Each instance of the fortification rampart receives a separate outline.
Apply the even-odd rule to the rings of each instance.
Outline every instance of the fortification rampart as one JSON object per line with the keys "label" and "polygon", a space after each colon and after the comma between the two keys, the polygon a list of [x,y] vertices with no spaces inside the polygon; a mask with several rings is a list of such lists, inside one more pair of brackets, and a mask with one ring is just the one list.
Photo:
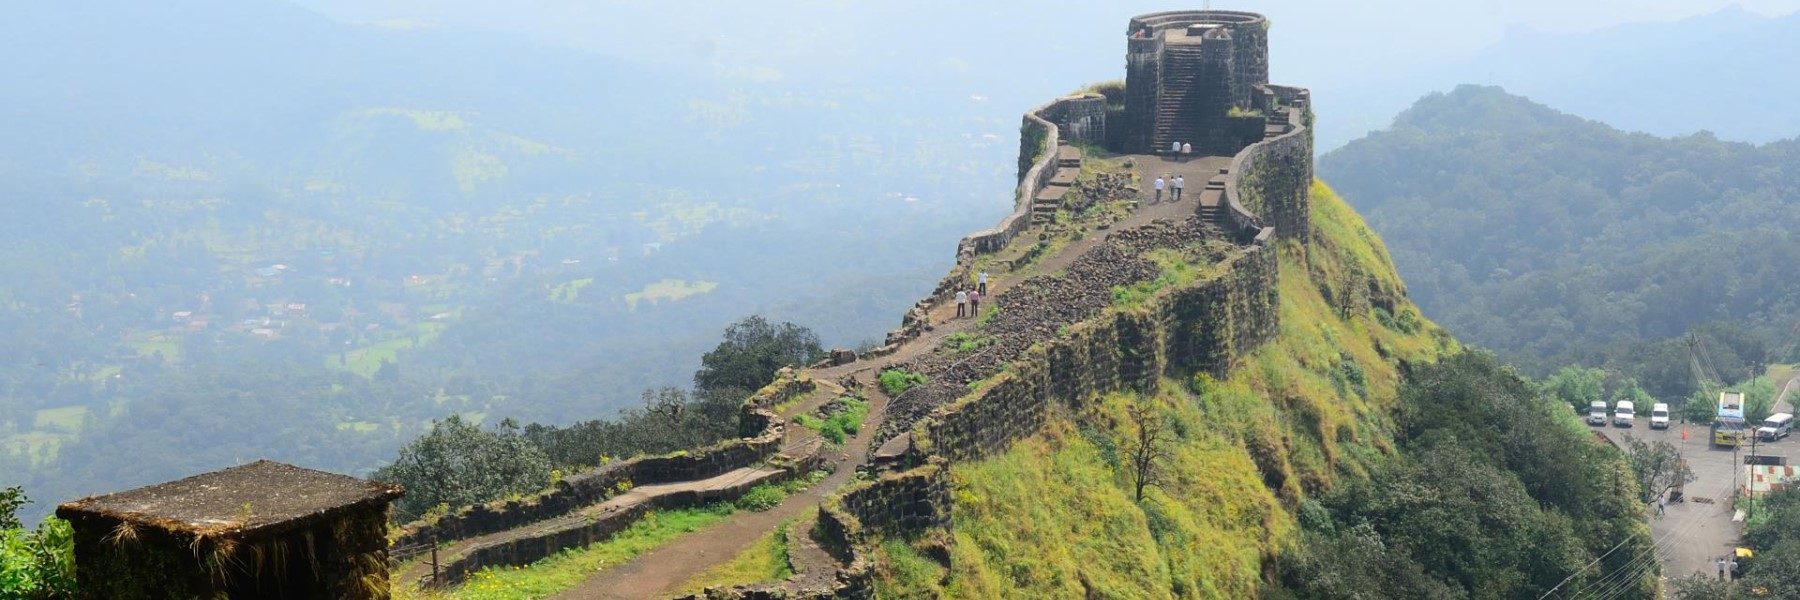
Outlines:
{"label": "fortification rampart", "polygon": [[488,505],[476,505],[431,521],[415,522],[404,526],[392,546],[409,552],[395,552],[392,560],[402,560],[427,551],[439,541],[472,538],[549,520],[604,501],[634,486],[709,478],[764,461],[780,451],[786,426],[768,409],[784,401],[811,393],[816,386],[811,378],[791,370],[784,370],[775,381],[745,401],[739,427],[748,431],[743,438],[729,440],[700,449],[663,456],[634,457],[572,475],[554,484],[548,491],[526,498]]}
{"label": "fortification rampart", "polygon": [[504,539],[474,547],[444,563],[438,585],[454,585],[463,582],[469,574],[491,567],[524,566],[554,555],[567,548],[578,548],[606,540],[635,523],[650,511],[686,508],[724,501],[734,501],[758,485],[784,482],[823,467],[826,463],[817,453],[815,444],[813,452],[783,469],[752,473],[724,488],[699,491],[686,491],[656,496],[645,502],[632,504],[617,511],[601,514],[592,518],[573,518],[552,522],[529,535]]}
{"label": "fortification rampart", "polygon": [[1106,98],[1098,94],[1080,94],[1061,98],[1026,112],[1022,119],[1019,181],[1015,191],[1014,209],[993,227],[966,235],[958,244],[955,264],[927,298],[920,300],[904,315],[901,328],[890,331],[882,345],[867,355],[877,357],[890,354],[903,344],[918,337],[930,326],[925,317],[935,304],[949,300],[960,286],[967,286],[972,280],[971,266],[977,256],[1000,251],[1032,224],[1031,202],[1056,174],[1060,148],[1066,143],[1097,144],[1107,139],[1109,110]]}
{"label": "fortification rampart", "polygon": [[1313,134],[1308,121],[1310,113],[1310,95],[1306,89],[1278,86],[1264,86],[1267,92],[1262,101],[1274,115],[1270,127],[1275,136],[1247,147],[1236,154],[1224,177],[1227,200],[1237,219],[1255,221],[1250,215],[1261,215],[1283,239],[1294,239],[1306,243],[1310,233],[1310,188],[1313,177]]}
{"label": "fortification rampart", "polygon": [[[1133,18],[1128,50],[1128,80],[1121,107],[1094,93],[1061,98],[1026,112],[1021,121],[1020,169],[1013,210],[996,225],[961,239],[955,264],[930,296],[915,304],[873,357],[888,354],[930,329],[928,312],[969,281],[975,257],[1004,249],[1031,226],[1031,202],[1056,174],[1064,145],[1122,142],[1131,150],[1155,131],[1158,110],[1171,109],[1173,118],[1204,119],[1194,130],[1203,149],[1233,155],[1230,165],[1208,185],[1221,189],[1218,224],[1239,247],[1199,282],[1162,289],[1134,308],[1110,309],[1028,349],[966,395],[937,408],[913,426],[899,469],[845,487],[819,506],[819,533],[845,566],[822,587],[817,577],[715,591],[715,597],[765,598],[812,597],[865,598],[872,592],[868,545],[883,537],[912,537],[951,527],[948,469],[957,462],[992,456],[1042,429],[1060,407],[1078,413],[1098,396],[1119,391],[1154,392],[1164,375],[1203,371],[1220,377],[1279,330],[1279,240],[1308,240],[1312,169],[1309,95],[1305,89],[1267,85],[1266,21],[1259,15],[1226,11],[1176,11]],[[473,510],[407,534],[406,540],[463,537],[520,526],[600,501],[627,481],[638,484],[705,477],[757,462],[778,451],[783,426],[768,409],[814,388],[804,376],[785,370],[775,382],[745,402],[741,430],[747,437],[684,456],[640,458],[574,476],[537,501]],[[550,526],[530,537],[476,547],[451,565],[451,579],[485,566],[523,564],[559,549],[608,538],[655,505],[687,506],[714,499],[682,494],[587,521]],[[1192,30],[1198,37],[1175,41],[1212,52],[1181,56],[1163,33],[1197,24],[1219,26]],[[1185,86],[1204,79],[1215,87],[1177,98],[1163,92],[1166,81]],[[1206,73],[1190,81],[1180,70]],[[774,481],[797,469],[764,476]]]}
{"label": "fortification rampart", "polygon": [[[1228,125],[1255,142],[1239,150],[1214,184],[1223,188],[1223,227],[1244,246],[1221,265],[1217,275],[1186,286],[1162,290],[1137,309],[1113,310],[1069,328],[1068,334],[1030,348],[1006,370],[970,394],[940,408],[913,427],[911,448],[902,463],[921,466],[850,487],[821,506],[821,532],[848,552],[854,565],[867,565],[862,548],[879,536],[914,536],[950,524],[946,470],[957,461],[978,459],[1003,452],[1010,444],[1040,431],[1058,404],[1077,412],[1099,395],[1126,390],[1153,392],[1163,374],[1202,371],[1221,377],[1237,362],[1279,331],[1279,240],[1309,240],[1312,155],[1309,93],[1301,88],[1267,85],[1266,22],[1259,15],[1221,11],[1183,11],[1133,18],[1132,30],[1158,31],[1199,22],[1233,23],[1233,54],[1251,57],[1233,72],[1251,92],[1239,106],[1262,113]],[[1129,40],[1128,70],[1160,79],[1163,63],[1146,57],[1164,52],[1162,36],[1146,35]],[[1153,96],[1134,95],[1128,82],[1124,113],[1132,119],[1132,107],[1154,106]],[[844,572],[844,590],[864,589],[867,569]],[[1050,168],[1041,158],[1054,154],[1027,145],[1035,167]],[[1110,124],[1130,128],[1125,137],[1142,133],[1142,121]],[[1055,125],[1047,125],[1046,145],[1057,140]],[[967,273],[954,269],[947,281],[965,281]],[[1028,123],[1044,109],[1026,115]]]}

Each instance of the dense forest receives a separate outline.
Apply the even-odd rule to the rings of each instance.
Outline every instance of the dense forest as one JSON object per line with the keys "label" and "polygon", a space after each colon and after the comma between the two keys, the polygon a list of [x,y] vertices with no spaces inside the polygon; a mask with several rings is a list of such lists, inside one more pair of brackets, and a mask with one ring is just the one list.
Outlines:
{"label": "dense forest", "polygon": [[[1411,293],[1425,312],[1469,343],[1492,348],[1534,373],[1546,374],[1568,363],[1635,365],[1654,358],[1667,368],[1647,369],[1640,379],[1659,396],[1683,396],[1685,391],[1656,378],[1686,377],[1687,343],[1667,341],[1695,331],[1741,351],[1726,360],[1760,364],[1794,360],[1791,329],[1800,313],[1800,282],[1792,275],[1800,250],[1789,241],[1800,217],[1791,207],[1800,197],[1800,141],[1754,145],[1725,141],[1704,133],[1672,139],[1622,132],[1600,123],[1557,112],[1495,88],[1466,86],[1426,97],[1396,118],[1392,126],[1322,157],[1320,167],[1387,242]],[[1733,382],[1749,372],[1720,367],[1720,377]]]}
{"label": "dense forest", "polygon": [[[1533,386],[1488,355],[1473,350],[1416,370],[1401,389],[1399,456],[1375,469],[1367,480],[1359,479],[1303,504],[1299,513],[1306,548],[1283,565],[1282,585],[1297,599],[1362,599],[1539,598],[1557,589],[1572,597],[1605,592],[1610,597],[1651,598],[1652,582],[1644,577],[1598,576],[1629,571],[1651,545],[1640,502],[1618,491],[1636,486],[1616,449],[1597,444],[1562,405],[1544,399]],[[1598,570],[1588,572],[1579,567],[1592,561]]]}

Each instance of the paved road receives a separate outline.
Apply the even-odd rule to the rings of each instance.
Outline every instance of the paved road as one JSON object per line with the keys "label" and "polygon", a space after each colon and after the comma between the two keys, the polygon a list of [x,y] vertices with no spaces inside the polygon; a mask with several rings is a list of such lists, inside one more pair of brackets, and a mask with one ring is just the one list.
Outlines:
{"label": "paved road", "polygon": [[[1652,430],[1647,427],[1647,410],[1635,428],[1623,429],[1610,426],[1592,427],[1618,442],[1626,433],[1643,439],[1665,441],[1680,449],[1697,478],[1686,486],[1687,502],[1667,506],[1665,515],[1658,518],[1651,509],[1651,527],[1662,555],[1665,577],[1672,579],[1694,574],[1716,575],[1716,560],[1736,547],[1741,537],[1740,525],[1732,522],[1734,477],[1742,477],[1741,470],[1732,468],[1752,451],[1748,445],[1738,451],[1735,461],[1733,449],[1712,447],[1709,441],[1710,430],[1704,425],[1687,425],[1688,439],[1682,440],[1683,425],[1677,422],[1667,430]],[[1800,464],[1800,437],[1792,437],[1773,443],[1761,443],[1755,449],[1757,454],[1786,456],[1790,464]],[[1793,412],[1786,394],[1797,380],[1789,380],[1777,405],[1777,412]]]}

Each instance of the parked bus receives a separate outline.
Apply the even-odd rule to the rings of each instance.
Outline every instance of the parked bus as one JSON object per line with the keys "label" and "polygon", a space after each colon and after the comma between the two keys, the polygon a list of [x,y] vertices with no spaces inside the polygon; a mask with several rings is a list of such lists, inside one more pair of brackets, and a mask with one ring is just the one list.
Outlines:
{"label": "parked bus", "polygon": [[1740,392],[1730,391],[1722,391],[1720,395],[1717,412],[1712,426],[1713,444],[1720,446],[1737,446],[1743,441],[1747,424],[1745,418],[1743,396]]}

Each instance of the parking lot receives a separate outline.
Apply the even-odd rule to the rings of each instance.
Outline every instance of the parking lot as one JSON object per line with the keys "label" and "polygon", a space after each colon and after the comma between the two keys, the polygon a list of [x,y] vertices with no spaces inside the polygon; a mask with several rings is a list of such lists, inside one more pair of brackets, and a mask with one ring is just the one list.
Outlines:
{"label": "parking lot", "polygon": [[[1716,560],[1736,547],[1740,538],[1740,525],[1733,522],[1732,492],[1738,483],[1733,476],[1742,477],[1742,457],[1752,453],[1748,443],[1736,452],[1729,448],[1714,448],[1710,442],[1710,428],[1704,425],[1685,425],[1677,421],[1667,430],[1653,430],[1648,427],[1648,411],[1644,411],[1633,428],[1592,426],[1622,446],[1623,435],[1633,435],[1641,439],[1665,441],[1681,450],[1697,479],[1686,485],[1686,502],[1667,505],[1664,516],[1655,516],[1654,505],[1650,507],[1650,522],[1663,562],[1665,576],[1671,579],[1697,573],[1716,575]],[[1792,437],[1775,442],[1757,444],[1756,454],[1788,457],[1788,464],[1800,464],[1800,437]],[[1785,395],[1776,410],[1780,412],[1792,412]],[[1689,433],[1686,440],[1681,439],[1684,429]]]}

